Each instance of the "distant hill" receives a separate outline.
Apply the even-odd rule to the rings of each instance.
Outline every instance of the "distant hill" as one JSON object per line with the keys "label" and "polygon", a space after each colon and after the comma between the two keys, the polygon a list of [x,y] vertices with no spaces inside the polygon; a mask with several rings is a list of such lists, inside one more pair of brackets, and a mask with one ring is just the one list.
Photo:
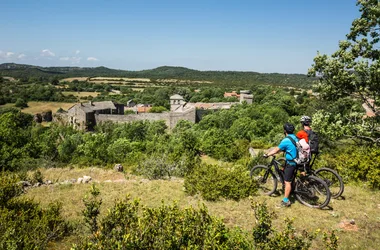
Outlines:
{"label": "distant hill", "polygon": [[202,71],[190,69],[183,67],[164,66],[153,69],[137,71],[117,70],[104,67],[43,67],[30,65],[10,63],[0,64],[0,76],[9,76],[17,78],[28,78],[33,77],[45,79],[52,79],[55,77],[61,78],[72,77],[132,77],[158,79],[177,79],[186,80],[211,81],[217,84],[226,84],[232,86],[246,86],[258,84],[264,84],[288,86],[310,88],[314,79],[302,74],[259,73],[257,72],[230,71]]}

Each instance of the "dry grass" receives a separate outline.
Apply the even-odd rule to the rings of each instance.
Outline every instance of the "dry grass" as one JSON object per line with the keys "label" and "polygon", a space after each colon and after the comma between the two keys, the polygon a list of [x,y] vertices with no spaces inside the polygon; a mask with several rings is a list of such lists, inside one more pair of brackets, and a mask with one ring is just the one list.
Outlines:
{"label": "dry grass", "polygon": [[69,91],[65,91],[61,93],[65,96],[73,95],[73,96],[81,98],[81,97],[85,97],[90,96],[95,97],[99,95],[101,93],[97,92],[81,92]]}
{"label": "dry grass", "polygon": [[59,81],[62,82],[71,82],[75,80],[82,81],[87,81],[88,79],[88,77],[74,77],[70,78],[66,78]]}
{"label": "dry grass", "polygon": [[30,101],[32,102],[28,102],[28,107],[23,109],[22,108],[22,112],[33,114],[39,113],[45,111],[50,110],[54,113],[60,108],[66,110],[75,105],[75,103],[55,102],[38,102]]}
{"label": "dry grass", "polygon": [[[208,202],[197,196],[187,196],[184,190],[182,179],[165,180],[158,180],[150,181],[134,175],[118,173],[112,170],[105,170],[96,168],[78,169],[68,169],[53,169],[41,170],[45,178],[55,182],[59,182],[88,175],[93,178],[100,190],[103,201],[102,210],[104,215],[107,207],[113,206],[115,199],[121,199],[128,194],[133,198],[140,198],[142,204],[149,206],[158,206],[163,201],[168,204],[176,200],[181,207],[196,206],[204,202],[212,214],[223,218],[225,223],[231,227],[238,226],[250,231],[255,223],[254,214],[250,206],[250,200],[246,199],[239,201],[224,200],[216,202]],[[274,221],[275,228],[282,228],[284,217],[294,218],[294,225],[298,230],[306,229],[312,231],[319,229],[323,231],[336,229],[341,249],[378,249],[376,242],[380,242],[380,193],[370,191],[366,189],[347,185],[344,195],[344,199],[332,200],[329,209],[319,210],[306,207],[295,201],[290,208],[276,209],[282,197],[274,197],[256,196],[252,197],[252,201],[266,202],[271,210],[275,211],[279,215]],[[59,201],[63,203],[63,214],[69,221],[77,221],[81,219],[80,212],[83,208],[82,199],[89,189],[90,184],[62,184],[41,187],[29,190],[26,196],[40,202],[44,206],[53,201]],[[358,230],[352,231],[340,228],[341,221],[354,220]]]}
{"label": "dry grass", "polygon": [[12,77],[3,76],[3,78],[11,82],[16,82],[19,81],[14,78]]}
{"label": "dry grass", "polygon": [[133,78],[113,77],[93,77],[89,80],[93,81],[100,80],[113,81],[117,81],[121,80],[129,82],[131,81],[144,82],[148,82],[152,81],[148,78]]}
{"label": "dry grass", "polygon": [[[60,108],[66,110],[75,105],[75,103],[57,102],[40,102],[30,101],[32,102],[28,102],[28,107],[26,108],[21,109],[22,112],[31,114],[42,113],[40,112],[51,110],[54,114]],[[8,104],[0,105],[1,108],[7,108],[14,107],[16,106],[12,103],[6,103]]]}

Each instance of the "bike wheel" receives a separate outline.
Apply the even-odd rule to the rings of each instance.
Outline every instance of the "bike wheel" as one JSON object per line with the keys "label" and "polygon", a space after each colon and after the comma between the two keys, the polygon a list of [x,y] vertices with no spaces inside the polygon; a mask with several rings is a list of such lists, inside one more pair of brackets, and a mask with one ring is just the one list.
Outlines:
{"label": "bike wheel", "polygon": [[331,197],[330,191],[327,185],[324,181],[317,177],[313,176],[308,176],[298,179],[296,179],[295,188],[294,192],[296,197],[299,202],[309,207],[314,208],[322,208],[328,205]]}
{"label": "bike wheel", "polygon": [[275,175],[267,166],[262,165],[259,165],[255,166],[251,169],[250,174],[251,179],[257,183],[257,185],[259,193],[267,195],[271,195],[276,191],[277,187],[277,179]]}
{"label": "bike wheel", "polygon": [[343,194],[344,190],[344,184],[342,179],[340,175],[335,171],[329,168],[321,168],[319,169],[318,169],[314,172],[316,176],[326,182],[330,190],[332,199],[333,198],[337,198]]}

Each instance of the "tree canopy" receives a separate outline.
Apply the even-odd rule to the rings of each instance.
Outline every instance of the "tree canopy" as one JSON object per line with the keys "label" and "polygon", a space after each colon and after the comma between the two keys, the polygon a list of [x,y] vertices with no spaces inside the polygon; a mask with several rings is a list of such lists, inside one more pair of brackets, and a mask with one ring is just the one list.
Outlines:
{"label": "tree canopy", "polygon": [[[357,5],[359,6],[360,16],[352,22],[350,31],[346,36],[346,40],[339,41],[339,49],[330,56],[318,53],[314,59],[314,63],[308,72],[310,76],[315,76],[319,77],[319,87],[324,98],[336,100],[343,97],[350,96],[354,98],[360,98],[374,114],[372,118],[368,118],[363,121],[357,117],[355,120],[362,122],[366,129],[360,133],[356,131],[355,137],[366,138],[378,143],[380,142],[379,118],[380,114],[378,109],[380,93],[380,64],[379,60],[380,56],[379,44],[380,38],[380,3],[376,0],[358,0]],[[348,121],[356,123],[351,117]]]}

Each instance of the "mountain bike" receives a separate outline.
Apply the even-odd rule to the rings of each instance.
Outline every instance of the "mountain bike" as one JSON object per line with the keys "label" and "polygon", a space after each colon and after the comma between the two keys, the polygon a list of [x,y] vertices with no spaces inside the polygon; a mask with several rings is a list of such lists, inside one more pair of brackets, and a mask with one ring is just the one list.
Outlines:
{"label": "mountain bike", "polygon": [[[314,208],[322,208],[326,207],[329,203],[331,196],[330,191],[328,185],[324,181],[317,177],[312,175],[305,175],[297,176],[297,169],[294,178],[292,182],[292,191],[299,202],[309,207]],[[281,163],[275,159],[275,156],[272,156],[272,160],[267,166],[263,165],[258,165],[253,167],[250,171],[250,175],[251,179],[257,183],[259,192],[266,195],[271,195],[275,193],[277,189],[277,187],[279,180],[282,184],[283,191],[285,187],[284,178],[284,172],[283,172]]]}
{"label": "mountain bike", "polygon": [[[319,154],[314,154],[314,156],[311,160],[308,167],[306,168],[306,172],[310,175],[316,176],[326,182],[326,183],[329,187],[331,193],[331,197],[333,198],[337,198],[341,196],[343,194],[344,190],[344,185],[342,177],[334,170],[326,167],[315,170],[312,169],[313,163],[314,165],[315,160]],[[286,161],[284,157],[282,157],[277,160],[284,168],[285,164],[285,160]]]}

